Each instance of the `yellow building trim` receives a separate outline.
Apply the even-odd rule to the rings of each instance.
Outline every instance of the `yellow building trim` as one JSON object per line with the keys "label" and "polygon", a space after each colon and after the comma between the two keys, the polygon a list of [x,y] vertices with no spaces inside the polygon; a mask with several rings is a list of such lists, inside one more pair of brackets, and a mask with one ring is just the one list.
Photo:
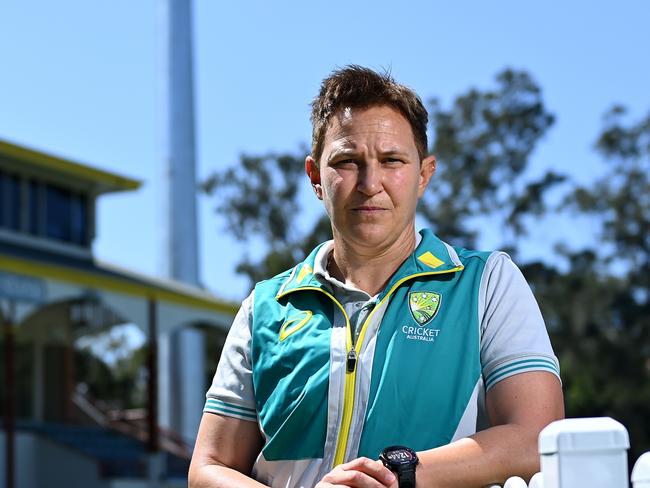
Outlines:
{"label": "yellow building trim", "polygon": [[136,180],[113,173],[101,170],[68,160],[51,155],[25,147],[13,144],[0,140],[0,156],[4,156],[56,173],[74,177],[86,181],[93,182],[100,186],[102,191],[136,190],[141,186],[141,182]]}
{"label": "yellow building trim", "polygon": [[146,298],[152,298],[163,301],[172,302],[177,304],[205,309],[215,312],[233,315],[237,312],[237,305],[225,303],[206,297],[194,296],[180,292],[159,287],[153,284],[139,283],[132,282],[127,279],[121,279],[117,277],[105,276],[95,273],[60,266],[0,255],[0,270],[40,278],[48,278],[66,282],[76,285],[86,286]]}

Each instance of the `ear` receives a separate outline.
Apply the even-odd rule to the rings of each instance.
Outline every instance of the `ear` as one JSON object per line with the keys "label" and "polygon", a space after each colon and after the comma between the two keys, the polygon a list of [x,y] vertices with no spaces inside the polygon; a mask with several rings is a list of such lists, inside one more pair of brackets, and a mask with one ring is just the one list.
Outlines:
{"label": "ear", "polygon": [[434,155],[430,155],[422,160],[420,167],[420,179],[418,187],[418,198],[422,197],[423,194],[427,187],[429,182],[436,170],[436,159]]}
{"label": "ear", "polygon": [[306,173],[310,180],[313,189],[317,197],[322,201],[322,188],[321,184],[320,173],[318,163],[310,154],[305,160],[305,169]]}

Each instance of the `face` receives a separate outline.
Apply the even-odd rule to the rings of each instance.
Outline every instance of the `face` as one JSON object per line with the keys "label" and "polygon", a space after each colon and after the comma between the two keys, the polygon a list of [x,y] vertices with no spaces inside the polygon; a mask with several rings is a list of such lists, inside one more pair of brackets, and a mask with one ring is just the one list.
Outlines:
{"label": "face", "polygon": [[344,109],[332,117],[325,135],[322,155],[319,161],[307,156],[306,169],[317,197],[322,200],[331,221],[335,240],[343,240],[357,248],[387,249],[406,240],[414,238],[414,221],[417,202],[423,193],[435,169],[435,160],[433,156],[420,160],[410,124],[399,112],[388,106],[378,106],[365,109]]}

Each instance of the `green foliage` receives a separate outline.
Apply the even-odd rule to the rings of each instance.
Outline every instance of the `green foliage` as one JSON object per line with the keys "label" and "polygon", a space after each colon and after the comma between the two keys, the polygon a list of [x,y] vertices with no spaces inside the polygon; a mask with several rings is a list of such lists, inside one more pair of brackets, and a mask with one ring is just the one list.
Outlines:
{"label": "green foliage", "polygon": [[101,401],[108,406],[119,409],[142,408],[146,405],[146,384],[144,380],[146,373],[146,362],[147,344],[133,350],[130,355],[120,358],[113,364],[108,364],[105,360],[86,348],[75,350],[75,384],[85,384],[91,397]]}
{"label": "green foliage", "polygon": [[650,284],[650,115],[636,123],[624,125],[625,108],[616,106],[605,114],[605,127],[596,144],[598,151],[607,159],[610,169],[605,176],[599,179],[589,188],[576,188],[574,200],[581,211],[595,213],[601,216],[603,226],[601,238],[614,245],[616,256],[625,261],[630,268],[630,276],[636,283],[649,291]]}
{"label": "green foliage", "polygon": [[272,248],[288,244],[292,238],[292,220],[298,210],[297,196],[299,179],[304,173],[304,166],[299,157],[288,154],[268,154],[256,157],[243,155],[239,164],[228,169],[224,172],[211,175],[203,185],[203,190],[209,194],[213,193],[218,189],[220,193],[216,210],[226,219],[228,229],[237,239],[246,240],[255,234],[267,241]]}
{"label": "green foliage", "polygon": [[563,176],[550,171],[537,181],[525,181],[525,173],[530,156],[538,142],[554,122],[554,116],[546,110],[542,99],[541,90],[528,73],[505,70],[496,77],[497,85],[495,90],[479,91],[475,89],[457,97],[449,110],[442,109],[438,101],[432,99],[430,112],[433,120],[435,135],[432,150],[438,160],[438,171],[420,204],[419,211],[442,238],[467,247],[474,247],[478,231],[472,228],[470,221],[478,215],[488,218],[514,237],[525,233],[521,217],[531,214],[541,214],[544,210],[544,192],[564,180]]}
{"label": "green foliage", "polygon": [[227,232],[244,243],[259,241],[267,246],[266,254],[259,259],[252,259],[245,253],[236,267],[237,272],[248,276],[252,284],[275,275],[291,267],[319,243],[332,237],[328,219],[323,213],[308,233],[299,233],[296,219],[302,206],[300,200],[300,182],[304,180],[304,160],[307,150],[303,148],[299,154],[278,154],[272,153],[255,157],[243,155],[239,164],[221,173],[213,173],[202,185],[203,191],[217,199],[216,211],[225,218]]}
{"label": "green foliage", "polygon": [[547,322],[553,343],[561,362],[567,414],[576,417],[609,415],[619,420],[628,428],[631,439],[631,458],[635,459],[650,447],[650,425],[644,421],[650,414],[650,183],[650,117],[635,123],[624,124],[625,110],[621,107],[614,107],[604,116],[604,126],[595,146],[607,163],[607,172],[586,186],[574,186],[567,195],[566,203],[575,213],[591,215],[599,225],[594,231],[594,244],[587,249],[571,254],[558,247],[558,255],[563,254],[571,267],[564,273],[544,263],[527,264],[524,271],[535,292]]}
{"label": "green foliage", "polygon": [[650,447],[650,426],[642,420],[649,415],[650,395],[650,368],[648,311],[643,312],[635,303],[632,290],[626,277],[619,277],[603,272],[605,264],[592,250],[565,255],[570,263],[569,271],[561,272],[545,263],[529,263],[521,268],[533,288],[545,318],[556,353],[560,359],[567,416],[575,417],[612,416],[626,425],[631,436],[631,455],[634,460]]}

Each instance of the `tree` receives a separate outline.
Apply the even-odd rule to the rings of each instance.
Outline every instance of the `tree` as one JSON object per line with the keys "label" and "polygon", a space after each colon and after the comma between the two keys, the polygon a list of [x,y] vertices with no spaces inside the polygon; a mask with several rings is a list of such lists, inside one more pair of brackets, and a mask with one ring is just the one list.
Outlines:
{"label": "tree", "polygon": [[504,247],[513,247],[516,238],[525,232],[523,217],[527,215],[540,215],[544,210],[544,193],[552,186],[565,180],[563,176],[550,171],[537,181],[526,181],[525,176],[530,156],[537,144],[554,122],[555,117],[545,108],[540,88],[526,72],[507,69],[496,76],[497,89],[482,91],[474,89],[456,98],[450,110],[444,111],[436,99],[431,102],[431,112],[435,134],[432,150],[439,162],[439,169],[420,205],[419,212],[443,239],[468,247],[474,247],[478,231],[471,226],[478,216],[500,226],[509,239]]}
{"label": "tree", "polygon": [[[567,203],[574,211],[596,216],[601,223],[593,247],[571,256],[572,270],[558,279],[554,286],[556,295],[548,300],[541,298],[549,316],[564,309],[553,337],[564,371],[567,410],[574,416],[610,415],[625,424],[631,436],[631,460],[650,448],[650,426],[646,421],[650,414],[650,116],[635,123],[625,123],[626,109],[616,105],[604,115],[604,129],[597,139],[596,148],[607,162],[608,172],[588,185],[575,187],[568,196]],[[590,257],[576,268],[580,256]]]}
{"label": "tree", "polygon": [[223,171],[213,173],[202,185],[203,191],[210,195],[219,195],[216,211],[226,219],[226,231],[237,239],[247,244],[256,240],[265,244],[267,248],[266,253],[261,259],[255,260],[245,253],[236,268],[237,272],[248,276],[252,284],[290,268],[318,243],[331,238],[331,231],[326,218],[323,214],[307,233],[300,232],[295,222],[302,206],[299,202],[301,180],[305,181],[304,158],[308,149],[302,148],[297,155],[288,153],[280,154],[271,153],[259,156],[242,155],[238,164]]}

